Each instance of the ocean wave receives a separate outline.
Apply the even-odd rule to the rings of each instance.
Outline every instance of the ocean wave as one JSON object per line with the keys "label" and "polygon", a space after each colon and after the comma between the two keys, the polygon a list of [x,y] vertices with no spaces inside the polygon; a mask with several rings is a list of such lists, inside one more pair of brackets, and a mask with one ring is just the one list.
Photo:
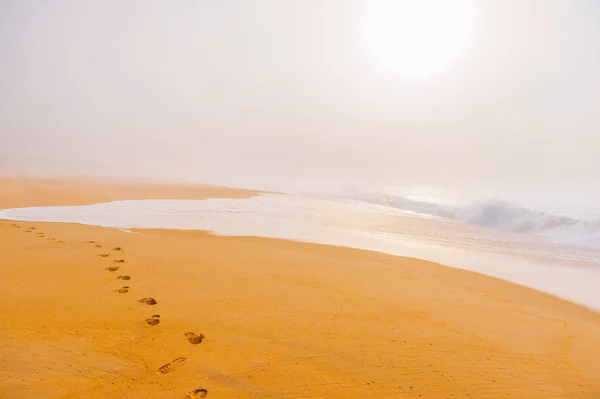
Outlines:
{"label": "ocean wave", "polygon": [[594,249],[600,249],[600,219],[581,219],[557,215],[539,211],[516,205],[509,202],[496,199],[481,200],[464,205],[451,204],[440,202],[417,200],[398,195],[384,195],[375,193],[359,192],[353,192],[352,199],[380,205],[385,205],[399,210],[450,219],[473,225],[524,234],[532,234],[545,237],[556,242]]}

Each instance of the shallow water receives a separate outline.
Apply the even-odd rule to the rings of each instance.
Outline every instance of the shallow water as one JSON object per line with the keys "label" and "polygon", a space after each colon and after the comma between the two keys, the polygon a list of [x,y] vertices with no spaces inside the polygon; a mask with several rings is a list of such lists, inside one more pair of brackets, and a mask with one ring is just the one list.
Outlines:
{"label": "shallow water", "polygon": [[555,244],[533,236],[502,232],[439,218],[418,216],[387,207],[369,204],[348,203],[296,196],[266,194],[246,199],[160,200],[121,201],[81,206],[19,208],[0,211],[0,219],[40,222],[68,222],[127,229],[138,228],[155,228],[197,230],[207,230],[219,235],[258,236],[277,238],[371,250],[396,255],[415,257],[482,273],[553,294],[600,311],[600,252]]}

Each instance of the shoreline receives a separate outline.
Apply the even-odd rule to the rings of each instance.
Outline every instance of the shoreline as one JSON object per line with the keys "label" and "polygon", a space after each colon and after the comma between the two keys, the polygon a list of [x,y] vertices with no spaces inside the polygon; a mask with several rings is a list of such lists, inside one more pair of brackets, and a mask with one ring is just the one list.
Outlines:
{"label": "shoreline", "polygon": [[[484,275],[420,260],[361,250],[257,237],[224,237],[197,231],[141,229],[134,235],[115,229],[73,224],[19,222],[18,228],[0,220],[0,267],[5,285],[0,310],[0,393],[3,398],[62,398],[147,398],[180,397],[195,389],[208,389],[208,398],[322,397],[349,398],[367,394],[375,397],[430,398],[465,397],[494,398],[501,394],[512,398],[592,398],[600,392],[600,314],[541,292]],[[42,196],[33,189],[29,198],[14,196],[12,202],[50,202],[60,197],[61,186],[49,191]],[[161,376],[156,370],[182,356],[186,363]],[[206,341],[192,346],[183,335],[189,331],[206,335]],[[148,296],[156,297],[158,304],[150,309],[136,300]],[[143,321],[153,314],[161,314],[159,325],[151,327]],[[132,276],[126,283],[116,278],[116,272]],[[126,284],[131,290],[123,294],[114,291]],[[105,269],[113,263],[121,268],[114,273]],[[77,199],[97,195],[84,191]]]}
{"label": "shoreline", "polygon": [[[258,193],[248,198],[209,198],[201,200],[138,200],[115,201],[86,205],[45,208],[7,209],[3,215],[24,221],[72,223],[128,230],[161,228],[188,231],[206,231],[218,236],[257,237],[272,238],[370,251],[396,256],[425,260],[458,269],[471,271],[527,287],[588,308],[600,313],[600,293],[595,282],[600,282],[600,258],[574,261],[570,252],[566,259],[562,248],[555,250],[553,245],[529,244],[515,235],[457,223],[389,213],[371,213],[369,209],[317,199],[286,195]],[[333,219],[344,220],[341,225],[330,224]],[[464,236],[475,237],[470,245]],[[519,252],[512,252],[511,245],[520,248]],[[323,214],[329,221],[322,221]],[[427,232],[435,232],[430,237]]]}

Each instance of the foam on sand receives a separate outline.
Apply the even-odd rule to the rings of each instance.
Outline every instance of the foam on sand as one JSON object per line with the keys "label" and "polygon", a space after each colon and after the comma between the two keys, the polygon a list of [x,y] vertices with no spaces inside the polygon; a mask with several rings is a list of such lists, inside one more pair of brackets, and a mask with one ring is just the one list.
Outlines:
{"label": "foam on sand", "polygon": [[24,221],[77,223],[124,229],[147,228],[194,230],[206,230],[218,235],[269,237],[371,250],[390,254],[420,258],[486,274],[552,294],[600,311],[600,256],[594,251],[575,251],[565,246],[550,244],[520,235],[467,226],[456,222],[411,216],[390,208],[364,204],[352,204],[295,196],[266,194],[245,199],[165,200],[120,201],[80,206],[17,208],[0,211],[0,218]]}

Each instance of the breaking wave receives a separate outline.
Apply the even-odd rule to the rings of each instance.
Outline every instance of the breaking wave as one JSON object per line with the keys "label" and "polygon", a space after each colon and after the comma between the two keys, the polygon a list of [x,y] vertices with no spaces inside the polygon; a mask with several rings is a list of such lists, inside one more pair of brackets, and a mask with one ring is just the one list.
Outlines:
{"label": "breaking wave", "polygon": [[600,218],[594,219],[581,219],[557,215],[538,211],[515,205],[509,202],[493,199],[478,201],[465,205],[458,205],[439,202],[417,200],[397,195],[385,195],[370,193],[355,193],[351,196],[356,200],[392,207],[399,210],[451,219],[473,225],[518,233],[539,235],[560,243],[595,249],[600,249]]}

